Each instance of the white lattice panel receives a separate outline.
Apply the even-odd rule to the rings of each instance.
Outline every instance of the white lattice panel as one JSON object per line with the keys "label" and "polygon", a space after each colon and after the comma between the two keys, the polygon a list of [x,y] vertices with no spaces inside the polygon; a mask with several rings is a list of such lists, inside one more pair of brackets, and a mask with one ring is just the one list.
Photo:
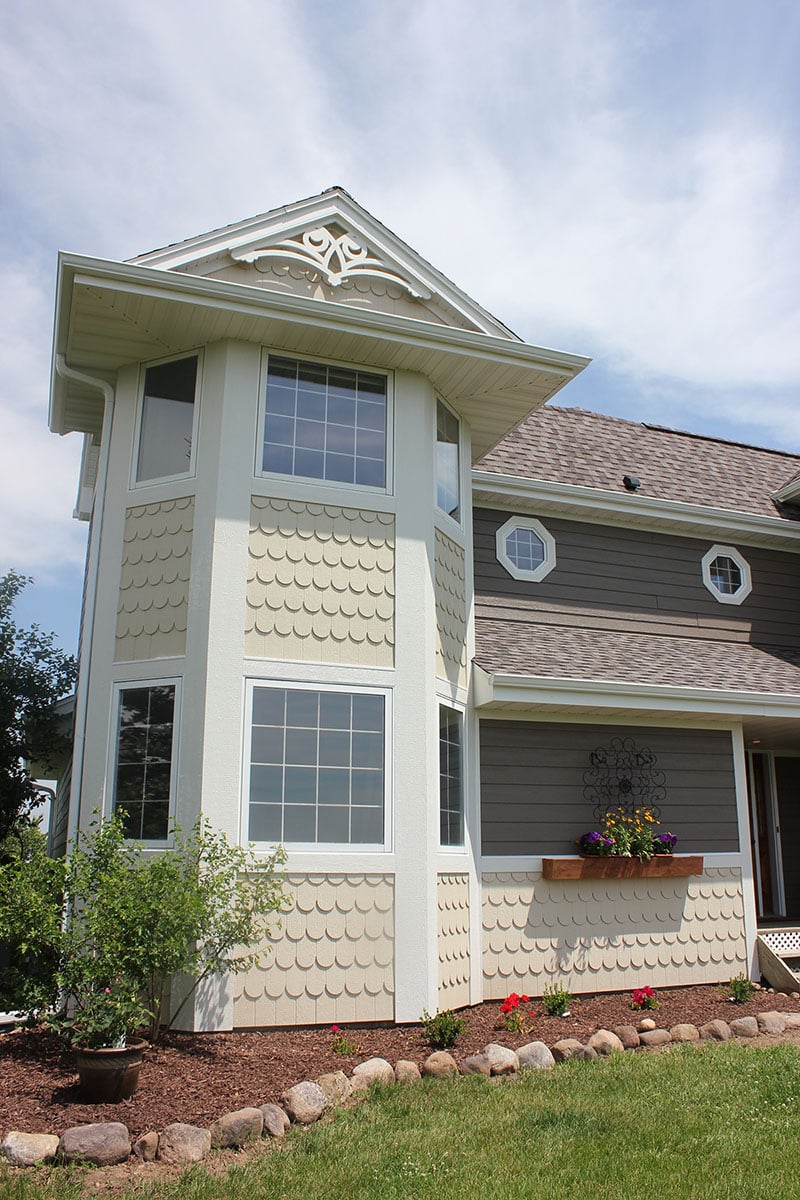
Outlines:
{"label": "white lattice panel", "polygon": [[780,930],[768,932],[760,932],[760,936],[773,952],[781,956],[789,955],[800,956],[800,929],[794,930]]}

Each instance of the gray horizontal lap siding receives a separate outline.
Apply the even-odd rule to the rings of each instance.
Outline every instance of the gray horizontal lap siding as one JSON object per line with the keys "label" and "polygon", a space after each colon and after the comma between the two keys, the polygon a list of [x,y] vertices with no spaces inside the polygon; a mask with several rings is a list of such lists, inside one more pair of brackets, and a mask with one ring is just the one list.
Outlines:
{"label": "gray horizontal lap siding", "polygon": [[480,721],[482,855],[560,855],[577,853],[576,840],[581,833],[597,827],[593,803],[584,795],[585,775],[591,768],[590,755],[596,748],[609,746],[613,737],[631,738],[638,748],[648,748],[656,757],[656,769],[664,774],[665,798],[659,801],[661,828],[679,835],[678,851],[695,853],[736,852],[739,848],[731,736],[725,731],[489,720]]}
{"label": "gray horizontal lap siding", "polygon": [[513,579],[496,558],[496,530],[512,515],[509,511],[474,509],[475,589],[476,615],[579,625],[583,628],[618,628],[631,631],[749,642],[766,646],[800,646],[800,619],[797,598],[800,593],[800,555],[742,545],[737,546],[751,567],[753,590],[741,605],[719,604],[702,583],[701,559],[713,542],[606,525],[575,522],[546,516],[541,519],[556,540],[556,567],[539,583]]}

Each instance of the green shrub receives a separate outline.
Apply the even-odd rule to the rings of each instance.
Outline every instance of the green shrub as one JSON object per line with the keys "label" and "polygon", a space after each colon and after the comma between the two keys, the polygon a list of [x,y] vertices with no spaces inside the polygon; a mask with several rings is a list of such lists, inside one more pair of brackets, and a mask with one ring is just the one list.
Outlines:
{"label": "green shrub", "polygon": [[740,1004],[747,1002],[754,992],[754,986],[750,979],[743,973],[729,979],[729,984],[731,996],[735,1003]]}
{"label": "green shrub", "polygon": [[420,1021],[424,1028],[426,1037],[431,1047],[435,1049],[446,1049],[454,1045],[459,1035],[463,1033],[468,1027],[467,1022],[451,1010],[441,1011],[432,1016],[425,1009]]}
{"label": "green shrub", "polygon": [[546,985],[542,997],[542,1004],[549,1016],[562,1016],[567,1014],[573,999],[570,993],[559,982],[551,985]]}

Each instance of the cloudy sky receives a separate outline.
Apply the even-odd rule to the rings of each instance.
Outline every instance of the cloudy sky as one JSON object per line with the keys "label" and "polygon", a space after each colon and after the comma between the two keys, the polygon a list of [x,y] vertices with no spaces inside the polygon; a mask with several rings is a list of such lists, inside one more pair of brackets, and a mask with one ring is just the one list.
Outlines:
{"label": "cloudy sky", "polygon": [[156,0],[36,0],[0,10],[0,256],[0,335],[4,367],[0,392],[0,572],[10,566],[36,577],[19,614],[55,630],[67,649],[75,646],[86,527],[71,520],[80,448],[79,434],[60,439],[46,433],[46,412],[54,283],[58,248],[121,260],[338,184],[529,342],[593,356],[594,363],[559,399],[606,412],[798,451],[800,447],[800,211],[800,6],[791,0],[452,0]]}

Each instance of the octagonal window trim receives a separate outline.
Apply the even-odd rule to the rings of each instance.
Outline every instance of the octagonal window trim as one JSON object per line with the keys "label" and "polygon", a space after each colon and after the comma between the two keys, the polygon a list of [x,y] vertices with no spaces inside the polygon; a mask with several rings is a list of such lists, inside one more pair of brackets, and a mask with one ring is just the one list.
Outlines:
{"label": "octagonal window trim", "polygon": [[[552,571],[556,564],[556,550],[555,539],[537,518],[514,516],[507,521],[496,531],[496,558],[513,578],[533,582],[540,582]],[[542,561],[533,569],[522,567],[512,557],[508,546],[514,534],[520,531],[529,531],[541,543],[543,554]]]}
{"label": "octagonal window trim", "polygon": [[[735,547],[715,544],[705,554],[702,559],[702,579],[706,588],[719,603],[739,605],[749,596],[752,590],[752,577],[748,562]],[[739,572],[740,582],[734,591],[727,591],[721,586],[719,571],[714,569],[718,559],[730,559]]]}

